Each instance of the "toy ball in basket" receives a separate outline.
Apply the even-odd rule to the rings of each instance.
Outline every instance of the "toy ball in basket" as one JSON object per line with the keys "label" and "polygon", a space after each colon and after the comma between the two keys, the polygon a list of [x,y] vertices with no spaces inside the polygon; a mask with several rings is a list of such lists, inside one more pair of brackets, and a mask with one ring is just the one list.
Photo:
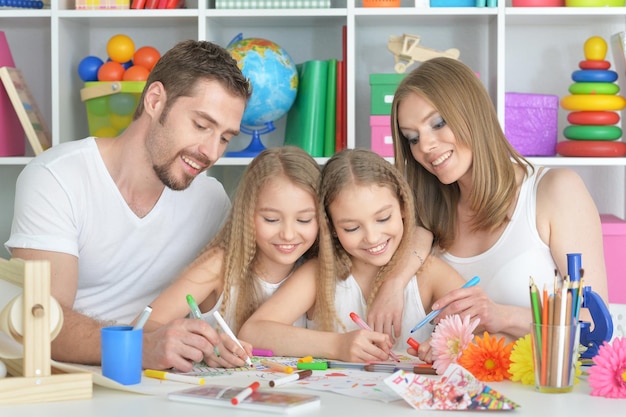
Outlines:
{"label": "toy ball in basket", "polygon": [[86,105],[89,130],[90,135],[100,137],[109,137],[116,136],[120,133],[130,124],[135,109],[151,70],[160,58],[160,52],[152,46],[144,46],[136,49],[135,44],[131,38],[123,34],[116,34],[109,39],[106,47],[108,58],[105,62],[97,56],[90,55],[82,59],[78,66],[78,75],[85,83],[85,87],[81,91],[81,99]]}
{"label": "toy ball in basket", "polygon": [[81,100],[85,102],[87,111],[87,116],[90,135],[98,137],[113,137],[118,135],[130,124],[139,99],[143,90],[145,85],[145,81],[114,81],[112,82],[85,82],[85,88],[81,89]]}

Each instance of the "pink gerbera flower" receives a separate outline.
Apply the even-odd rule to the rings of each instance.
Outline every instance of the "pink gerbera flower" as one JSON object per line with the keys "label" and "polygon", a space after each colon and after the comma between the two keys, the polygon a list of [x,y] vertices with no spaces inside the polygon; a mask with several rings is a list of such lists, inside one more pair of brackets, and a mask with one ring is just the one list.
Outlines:
{"label": "pink gerbera flower", "polygon": [[462,320],[459,315],[451,315],[441,320],[436,327],[431,340],[431,345],[433,353],[433,367],[438,374],[443,374],[451,363],[457,363],[459,357],[473,339],[473,332],[479,324],[478,318],[470,322],[470,316],[466,315]]}
{"label": "pink gerbera flower", "polygon": [[626,398],[626,338],[622,337],[613,340],[610,344],[606,342],[599,348],[598,352],[593,358],[594,365],[590,368],[588,382],[591,388],[591,395],[612,398]]}

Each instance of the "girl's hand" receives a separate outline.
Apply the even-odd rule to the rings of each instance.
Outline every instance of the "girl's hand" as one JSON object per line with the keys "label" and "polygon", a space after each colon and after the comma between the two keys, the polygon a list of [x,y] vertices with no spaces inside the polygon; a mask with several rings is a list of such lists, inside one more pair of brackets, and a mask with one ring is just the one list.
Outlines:
{"label": "girl's hand", "polygon": [[406,350],[409,355],[416,356],[421,360],[427,363],[432,363],[433,359],[432,355],[433,353],[432,348],[430,344],[430,337],[428,340],[420,344],[419,349],[416,351],[414,348],[410,347]]}
{"label": "girl's hand", "polygon": [[252,356],[252,346],[248,343],[243,341],[239,341],[244,349],[243,349],[230,337],[226,334],[220,334],[221,342],[220,344],[213,347],[212,351],[205,355],[204,360],[209,366],[226,368],[247,367],[245,359]]}
{"label": "girl's hand", "polygon": [[341,346],[339,353],[339,359],[348,362],[358,362],[385,361],[389,359],[389,354],[392,344],[388,335],[374,331],[364,330],[356,330],[342,335]]}

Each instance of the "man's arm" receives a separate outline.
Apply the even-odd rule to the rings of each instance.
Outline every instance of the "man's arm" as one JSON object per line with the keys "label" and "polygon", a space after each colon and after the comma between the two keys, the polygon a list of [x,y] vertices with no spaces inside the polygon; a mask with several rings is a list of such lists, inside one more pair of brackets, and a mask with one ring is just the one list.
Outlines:
{"label": "man's arm", "polygon": [[51,265],[51,295],[60,303],[63,313],[63,325],[59,334],[52,342],[52,359],[59,361],[87,364],[99,364],[101,355],[100,350],[100,329],[104,324],[74,311],[73,307],[78,285],[78,260],[75,256],[63,253],[30,249],[12,248],[12,257],[28,260],[49,260]]}

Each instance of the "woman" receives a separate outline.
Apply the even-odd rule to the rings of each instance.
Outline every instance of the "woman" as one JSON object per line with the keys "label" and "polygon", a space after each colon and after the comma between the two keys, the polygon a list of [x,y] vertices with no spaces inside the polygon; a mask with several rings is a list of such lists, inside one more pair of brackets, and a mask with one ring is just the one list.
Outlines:
{"label": "woman", "polygon": [[433,305],[433,309],[446,307],[440,317],[456,313],[480,318],[481,327],[492,333],[503,333],[513,339],[528,333],[531,316],[529,309],[529,276],[542,288],[545,283],[552,290],[555,271],[564,277],[567,273],[567,253],[582,253],[585,285],[589,285],[607,302],[607,285],[600,220],[597,209],[581,178],[573,170],[534,167],[511,146],[504,135],[489,95],[473,71],[460,61],[447,58],[437,58],[425,62],[406,76],[397,89],[392,106],[392,129],[396,165],[406,176],[414,191],[418,219],[428,229],[432,231],[442,259],[459,271],[466,280],[475,275],[480,275],[481,284],[443,297]]}

